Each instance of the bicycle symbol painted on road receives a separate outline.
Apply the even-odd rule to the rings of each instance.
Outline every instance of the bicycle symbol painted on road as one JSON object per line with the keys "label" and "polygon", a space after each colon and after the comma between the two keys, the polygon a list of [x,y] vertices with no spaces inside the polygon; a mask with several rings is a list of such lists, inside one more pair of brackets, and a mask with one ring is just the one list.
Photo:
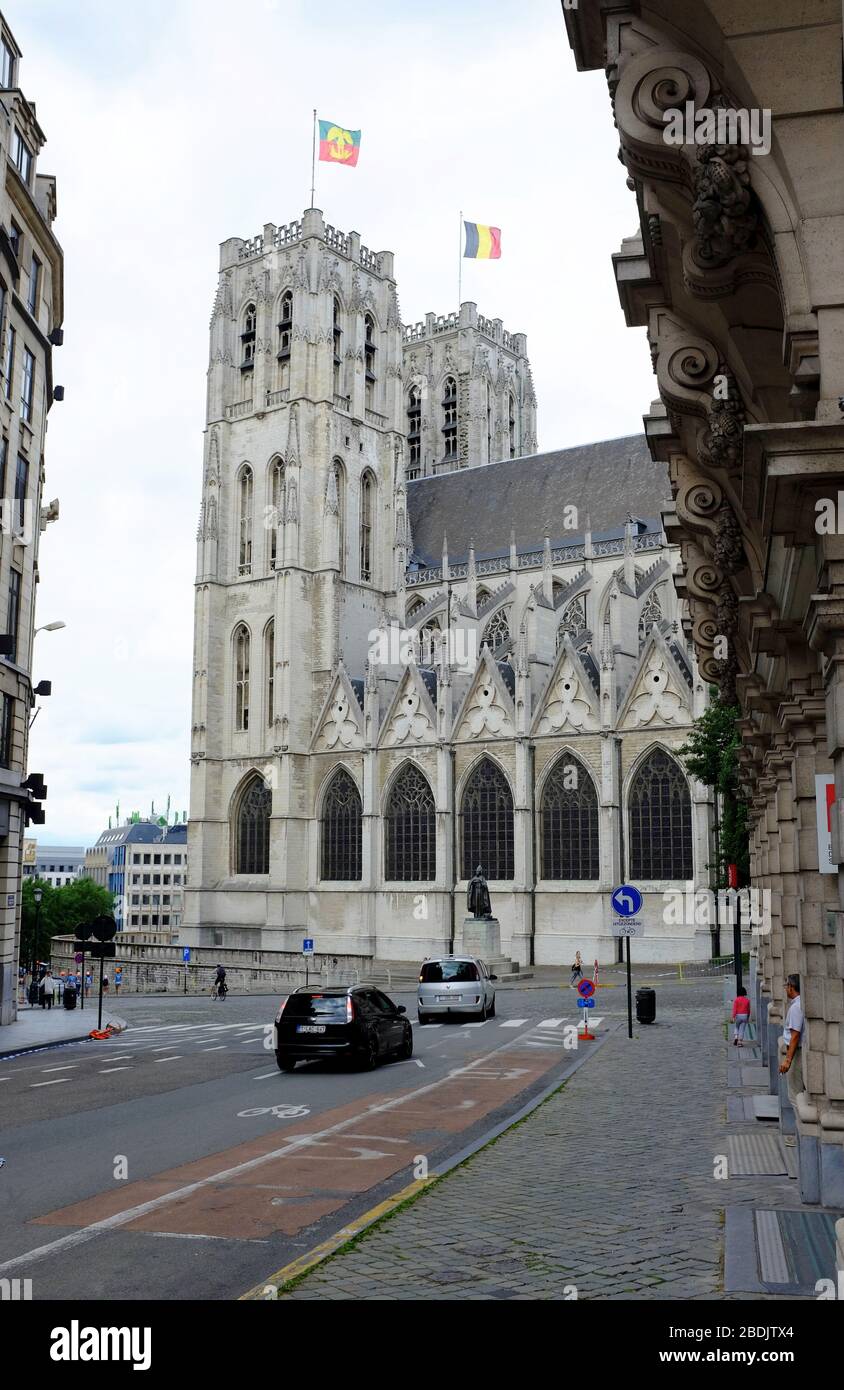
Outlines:
{"label": "bicycle symbol painted on road", "polygon": [[238,1118],[247,1118],[258,1117],[268,1114],[272,1114],[280,1119],[295,1118],[301,1118],[307,1116],[310,1112],[309,1108],[299,1105],[276,1105],[274,1106],[250,1108],[238,1113]]}

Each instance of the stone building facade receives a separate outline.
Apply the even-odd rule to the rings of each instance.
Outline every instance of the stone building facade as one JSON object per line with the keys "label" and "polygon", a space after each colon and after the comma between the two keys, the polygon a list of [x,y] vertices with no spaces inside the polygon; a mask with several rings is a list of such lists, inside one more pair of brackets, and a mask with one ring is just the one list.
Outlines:
{"label": "stone building facade", "polygon": [[[844,525],[840,516],[844,474],[844,100],[842,96],[842,14],[839,0],[757,4],[750,0],[718,0],[702,5],[676,0],[612,4],[602,2],[563,12],[578,68],[606,71],[623,164],[638,207],[639,227],[613,260],[627,323],[646,327],[662,402],[644,420],[652,455],[668,464],[674,501],[664,518],[668,537],[682,548],[675,582],[689,609],[685,624],[703,675],[740,704],[744,775],[752,813],[752,885],[767,897],[769,923],[759,936],[757,992],[773,1091],[782,1085],[778,1071],[786,973],[799,972],[806,1020],[802,1049],[803,1088],[790,1096],[796,1116],[802,1197],[835,1208],[844,1208]],[[667,141],[665,124],[688,103],[693,113],[745,112],[769,138],[755,141],[748,121],[717,133],[722,144]],[[816,779],[833,778],[830,861],[825,864],[816,806]]]}
{"label": "stone building facade", "polygon": [[0,14],[0,505],[0,762],[0,1025],[13,1022],[16,1015],[16,980],[20,933],[22,860],[27,823],[45,818],[39,804],[45,789],[35,778],[28,787],[28,731],[34,697],[31,670],[40,532],[58,515],[58,503],[42,506],[47,416],[54,398],[52,351],[61,341],[63,314],[63,255],[52,229],[56,213],[56,185],[53,176],[39,172],[38,164],[45,137],[36,117],[35,106],[20,90],[21,53],[5,20]]}
{"label": "stone building facade", "polygon": [[[212,324],[202,502],[198,536],[189,880],[181,942],[260,952],[297,951],[308,934],[322,953],[411,960],[461,941],[467,879],[480,861],[490,879],[504,952],[514,961],[568,963],[574,952],[614,959],[609,894],[627,865],[646,891],[648,934],[639,958],[687,959],[710,955],[708,926],[676,927],[664,912],[664,893],[708,883],[709,809],[703,788],[691,784],[673,755],[706,695],[680,631],[681,606],[668,580],[678,555],[666,544],[658,514],[669,496],[665,466],[652,460],[641,437],[529,457],[536,421],[525,340],[478,315],[474,304],[409,335],[400,322],[392,253],[371,251],[309,209],[299,222],[223,243]],[[457,381],[458,457],[422,454],[418,480],[408,479],[410,419],[424,351],[435,399],[453,368]],[[496,389],[490,433],[484,390]],[[489,461],[504,439],[505,458]]]}

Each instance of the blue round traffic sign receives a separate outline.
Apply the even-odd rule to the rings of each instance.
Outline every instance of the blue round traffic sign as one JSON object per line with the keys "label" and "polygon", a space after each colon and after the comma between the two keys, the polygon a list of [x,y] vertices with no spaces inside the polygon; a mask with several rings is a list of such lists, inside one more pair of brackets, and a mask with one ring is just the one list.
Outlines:
{"label": "blue round traffic sign", "polygon": [[592,996],[595,992],[595,986],[592,980],[584,979],[577,986],[578,992],[582,998],[586,999]]}
{"label": "blue round traffic sign", "polygon": [[619,917],[629,917],[634,916],[640,912],[643,904],[643,898],[641,892],[631,884],[622,884],[613,891],[611,898],[613,909]]}

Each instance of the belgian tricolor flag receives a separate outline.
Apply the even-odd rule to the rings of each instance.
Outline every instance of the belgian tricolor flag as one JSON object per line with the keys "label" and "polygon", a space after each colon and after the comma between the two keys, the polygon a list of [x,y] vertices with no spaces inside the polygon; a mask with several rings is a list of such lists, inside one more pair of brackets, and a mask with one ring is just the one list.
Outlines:
{"label": "belgian tricolor flag", "polygon": [[465,238],[464,258],[483,259],[500,259],[501,251],[500,243],[501,233],[499,228],[467,221],[464,220]]}

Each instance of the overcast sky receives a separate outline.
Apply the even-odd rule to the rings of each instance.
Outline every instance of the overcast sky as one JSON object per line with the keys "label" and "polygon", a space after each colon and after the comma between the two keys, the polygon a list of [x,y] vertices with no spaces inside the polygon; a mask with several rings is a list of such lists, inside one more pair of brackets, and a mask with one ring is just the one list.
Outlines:
{"label": "overcast sky", "polygon": [[636,432],[655,390],[643,330],[625,329],[609,257],[637,224],[634,197],[627,191],[603,73],[577,75],[558,0],[431,0],[420,6],[386,0],[237,0],[7,0],[2,9],[22,49],[21,83],[48,138],[38,169],[58,176],[58,235],[66,255],[65,345],[54,357],[55,378],[67,391],[49,415],[46,499],[60,498],[61,519],[42,536],[37,623],[64,620],[66,630],[36,638],[34,677],[55,683],[33,729],[30,763],[48,781],[47,824],[35,832],[43,843],[92,844],[113,811],[188,808],[193,591],[209,324],[221,240],[299,217],[309,201],[312,112],[362,131],[360,162],[354,171],[318,164],[316,203],[338,229],[359,231],[367,246],[393,250],[404,321],[457,307],[458,214],[502,228],[502,260],[464,263],[463,297],[527,337],[538,400],[540,450]]}

